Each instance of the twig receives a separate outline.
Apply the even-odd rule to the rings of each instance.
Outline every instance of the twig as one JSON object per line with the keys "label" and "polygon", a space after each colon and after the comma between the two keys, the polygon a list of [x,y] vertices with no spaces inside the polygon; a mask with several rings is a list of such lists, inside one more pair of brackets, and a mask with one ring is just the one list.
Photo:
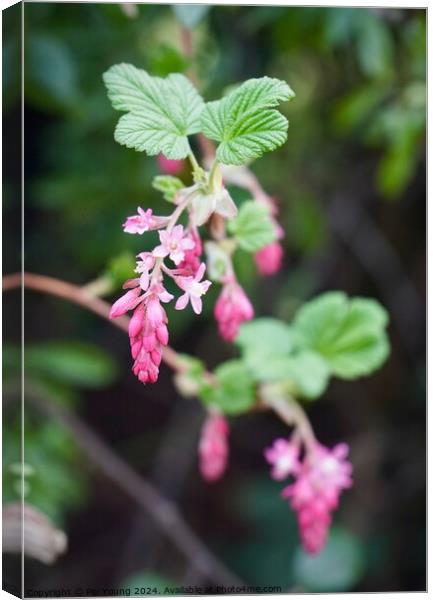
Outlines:
{"label": "twig", "polygon": [[[103,300],[87,293],[84,289],[77,285],[66,282],[62,280],[37,274],[29,273],[24,273],[23,279],[20,273],[3,276],[3,291],[9,291],[18,288],[22,285],[26,288],[36,291],[53,295],[62,298],[79,305],[108,320],[115,326],[128,333],[129,317],[123,316],[114,319],[109,319],[110,305]],[[179,371],[183,369],[183,364],[174,350],[168,346],[163,349],[163,360],[173,369]]]}
{"label": "twig", "polygon": [[[93,296],[88,295],[81,287],[58,279],[37,274],[29,273],[24,273],[23,279],[20,273],[3,276],[3,291],[10,291],[19,288],[22,284],[26,288],[36,291],[53,295],[77,304],[106,319],[111,323],[123,331],[128,332],[129,317],[124,316],[114,319],[109,319],[110,305],[106,302]],[[180,372],[185,368],[182,360],[178,354],[173,348],[167,346],[163,348],[163,359],[166,364],[175,371]],[[261,408],[265,407],[271,410],[281,418],[281,415],[273,404],[266,405],[262,404]],[[215,377],[211,372],[207,371],[202,375],[210,382],[215,381]]]}
{"label": "twig", "polygon": [[110,447],[70,410],[49,401],[41,394],[27,393],[26,397],[44,414],[56,420],[73,435],[76,442],[92,462],[100,468],[102,472],[121,488],[147,512],[151,515],[154,520],[182,553],[201,574],[216,583],[224,582],[231,585],[243,585],[242,581],[214,556],[184,521],[173,503],[164,498],[152,484],[145,480],[113,451]]}

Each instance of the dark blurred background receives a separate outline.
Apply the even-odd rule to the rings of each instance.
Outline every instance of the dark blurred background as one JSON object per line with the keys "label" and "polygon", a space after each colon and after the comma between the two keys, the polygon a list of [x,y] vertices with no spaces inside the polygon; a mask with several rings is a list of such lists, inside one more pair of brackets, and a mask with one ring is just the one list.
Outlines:
{"label": "dark blurred background", "polygon": [[[96,281],[111,302],[130,273],[134,254],[151,246],[149,239],[123,235],[121,223],[139,205],[163,212],[168,208],[149,184],[159,169],[156,160],[115,144],[112,134],[118,117],[106,97],[101,75],[111,64],[128,61],[157,75],[195,70],[205,99],[217,99],[226,87],[250,77],[268,75],[288,80],[297,98],[282,109],[291,121],[286,145],[251,166],[266,190],[280,201],[286,253],[283,271],[266,281],[258,278],[250,255],[237,257],[240,276],[259,314],[289,319],[300,304],[323,290],[335,289],[379,299],[390,312],[391,357],[378,373],[356,382],[333,382],[323,398],[306,407],[320,441],[329,445],[347,439],[355,469],[355,485],[343,498],[328,549],[313,563],[300,552],[294,515],[279,497],[279,485],[271,481],[261,451],[285,429],[271,414],[253,414],[232,420],[230,467],[223,481],[213,486],[203,483],[197,471],[196,448],[203,411],[198,401],[180,398],[173,385],[170,371],[163,366],[158,385],[144,387],[131,375],[128,337],[108,323],[65,301],[26,291],[26,379],[26,501],[47,515],[69,538],[69,549],[50,566],[26,557],[26,586],[36,589],[81,588],[118,588],[125,585],[193,584],[204,580],[135,502],[92,463],[77,438],[58,421],[40,410],[38,398],[78,415],[107,445],[177,504],[186,521],[214,554],[247,584],[303,591],[388,591],[425,589],[425,227],[426,217],[425,124],[426,13],[420,10],[209,6],[200,12],[174,11],[169,5],[25,4],[25,269],[83,285]],[[17,290],[4,295],[5,342],[4,501],[16,501],[20,437],[18,396],[19,296]],[[189,311],[170,311],[171,342],[177,350],[202,357],[210,368],[237,353],[219,339],[211,313],[217,288],[207,294],[204,314],[198,319]],[[13,140],[3,146],[9,159],[4,190],[4,272],[17,271],[19,196],[13,178],[19,174],[19,153]],[[19,84],[11,68],[4,72],[4,113],[8,123],[20,114]],[[4,35],[4,65],[13,65],[20,53],[13,16]],[[193,56],[185,56],[183,43],[192,29]],[[19,557],[6,555],[5,566],[12,571],[19,568]]]}

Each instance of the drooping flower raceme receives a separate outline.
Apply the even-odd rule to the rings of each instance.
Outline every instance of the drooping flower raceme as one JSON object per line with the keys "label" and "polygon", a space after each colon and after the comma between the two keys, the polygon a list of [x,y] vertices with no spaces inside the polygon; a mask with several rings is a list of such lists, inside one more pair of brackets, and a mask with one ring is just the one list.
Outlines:
{"label": "drooping flower raceme", "polygon": [[347,459],[349,449],[346,443],[339,444],[332,449],[327,448],[316,442],[313,446],[307,448],[303,461],[299,461],[299,445],[283,439],[277,439],[272,447],[265,450],[265,457],[269,463],[273,465],[271,474],[274,479],[281,480],[291,475],[296,479],[282,491],[282,496],[290,501],[291,507],[297,512],[298,522],[302,544],[306,552],[313,554],[318,553],[326,544],[328,533],[332,520],[332,513],[338,506],[341,492],[352,485],[352,466]]}
{"label": "drooping flower raceme", "polygon": [[[200,237],[195,226],[191,222],[185,233],[183,225],[176,225],[172,217],[160,217],[154,216],[151,209],[144,210],[139,207],[137,214],[127,218],[124,224],[124,232],[138,234],[154,229],[159,229],[160,244],[150,252],[138,253],[135,271],[138,277],[127,280],[123,287],[128,291],[112,305],[109,318],[116,318],[131,310],[134,311],[129,324],[129,332],[131,351],[134,362],[132,370],[142,383],[154,383],[158,377],[163,347],[167,345],[169,336],[167,325],[168,317],[160,302],[170,302],[174,296],[166,291],[163,283],[164,273],[172,278],[183,292],[176,304],[176,309],[183,309],[190,301],[195,313],[199,314],[202,309],[202,297],[212,283],[203,279],[206,267],[204,263],[200,264],[199,259],[202,249]],[[163,263],[166,257],[170,258],[178,268],[172,270]],[[180,215],[183,207],[176,209]]]}
{"label": "drooping flower raceme", "polygon": [[198,450],[200,463],[200,470],[203,478],[209,482],[214,482],[221,478],[226,468],[229,452],[228,442],[229,426],[227,421],[222,415],[210,412],[202,427]]}
{"label": "drooping flower raceme", "polygon": [[244,322],[253,318],[254,314],[253,306],[242,288],[232,275],[226,280],[216,303],[214,311],[215,318],[218,324],[220,334],[226,341],[233,341],[236,337],[239,331],[240,325]]}

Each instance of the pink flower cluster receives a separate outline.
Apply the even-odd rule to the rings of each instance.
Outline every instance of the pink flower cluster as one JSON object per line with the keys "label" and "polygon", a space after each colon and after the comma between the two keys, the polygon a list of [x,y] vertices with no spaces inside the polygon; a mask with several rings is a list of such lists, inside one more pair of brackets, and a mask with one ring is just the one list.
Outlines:
{"label": "pink flower cluster", "polygon": [[[123,227],[126,233],[141,234],[152,229],[160,229],[159,234],[160,244],[154,248],[152,252],[142,252],[137,257],[136,272],[138,276],[125,282],[123,288],[129,290],[113,304],[110,313],[110,318],[118,317],[130,310],[134,311],[129,324],[129,333],[132,357],[134,361],[132,370],[142,383],[153,383],[158,379],[163,347],[167,345],[169,336],[167,327],[168,319],[161,302],[169,302],[175,297],[165,289],[163,282],[164,275],[170,276],[183,293],[176,302],[175,309],[182,310],[190,302],[195,313],[199,314],[202,309],[202,297],[207,291],[212,282],[203,279],[206,264],[200,262],[202,246],[197,229],[192,225],[185,231],[182,225],[170,225],[170,218],[154,216],[151,209],[144,210],[139,207],[136,215],[128,217]],[[171,259],[176,268],[169,268],[164,262],[165,257]]]}
{"label": "pink flower cluster", "polygon": [[265,449],[265,458],[272,466],[271,476],[277,480],[282,480],[292,475],[296,480],[282,491],[282,496],[290,501],[291,506],[297,513],[301,539],[305,551],[312,554],[320,552],[326,543],[329,529],[332,521],[332,512],[338,507],[340,494],[343,490],[352,487],[352,465],[347,459],[349,449],[347,444],[341,442],[331,450],[316,442],[306,450],[303,461],[300,456],[300,444],[296,441],[276,439],[272,447]]}
{"label": "pink flower cluster", "polygon": [[215,305],[214,314],[222,338],[228,341],[233,341],[238,334],[240,326],[242,323],[253,318],[254,314],[254,309],[243,289],[233,276],[227,277],[220,294]]}
{"label": "pink flower cluster", "polygon": [[200,470],[204,479],[209,482],[214,482],[221,478],[226,468],[229,451],[228,442],[229,426],[227,421],[222,415],[210,413],[209,414],[203,425],[198,449],[200,462]]}

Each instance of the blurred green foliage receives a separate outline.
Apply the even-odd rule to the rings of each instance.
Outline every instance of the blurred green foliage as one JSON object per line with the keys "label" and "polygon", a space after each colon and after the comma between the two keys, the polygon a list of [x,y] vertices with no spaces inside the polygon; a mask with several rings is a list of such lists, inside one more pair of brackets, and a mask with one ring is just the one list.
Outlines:
{"label": "blurred green foliage", "polygon": [[[59,423],[49,419],[32,403],[32,399],[62,404],[77,409],[80,401],[79,388],[103,388],[115,381],[117,370],[115,364],[109,355],[94,345],[68,341],[63,342],[53,341],[27,345],[25,351],[25,372],[24,389],[26,398],[24,416],[22,424],[19,398],[20,394],[20,351],[18,346],[4,345],[3,352],[5,419],[7,426],[4,430],[3,453],[3,498],[5,502],[17,500],[21,497],[20,478],[14,467],[23,460],[29,472],[25,477],[25,497],[27,502],[37,507],[59,525],[64,526],[69,512],[83,505],[86,499],[87,476],[81,467],[82,457],[76,442]],[[22,433],[25,437],[24,454],[21,445]]]}

